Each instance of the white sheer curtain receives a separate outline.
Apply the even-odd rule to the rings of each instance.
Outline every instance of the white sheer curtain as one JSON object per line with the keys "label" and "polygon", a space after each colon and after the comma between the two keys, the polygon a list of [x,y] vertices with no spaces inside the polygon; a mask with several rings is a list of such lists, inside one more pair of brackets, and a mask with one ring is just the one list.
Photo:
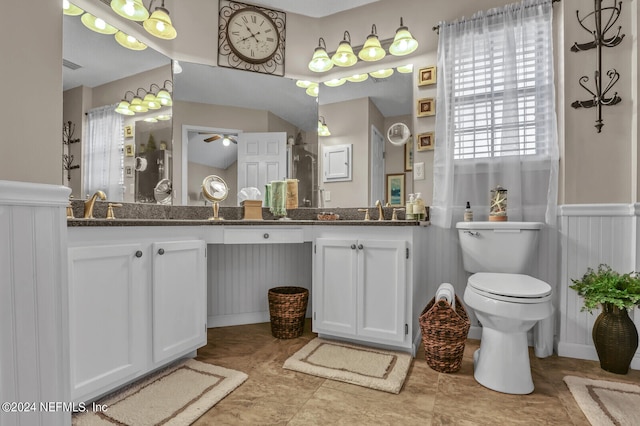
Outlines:
{"label": "white sheer curtain", "polygon": [[559,156],[558,151],[552,44],[552,0],[526,0],[518,3],[475,14],[471,19],[439,24],[437,107],[434,164],[434,194],[431,220],[433,224],[447,228],[460,219],[467,200],[471,203],[475,220],[488,220],[490,190],[499,184],[508,190],[507,213],[510,221],[541,221],[553,224],[556,218]]}
{"label": "white sheer curtain", "polygon": [[86,138],[87,142],[83,148],[83,175],[85,192],[91,196],[97,189],[105,192],[108,200],[123,201],[123,166],[124,120],[122,115],[115,112],[116,105],[108,105],[92,109],[88,113]]}

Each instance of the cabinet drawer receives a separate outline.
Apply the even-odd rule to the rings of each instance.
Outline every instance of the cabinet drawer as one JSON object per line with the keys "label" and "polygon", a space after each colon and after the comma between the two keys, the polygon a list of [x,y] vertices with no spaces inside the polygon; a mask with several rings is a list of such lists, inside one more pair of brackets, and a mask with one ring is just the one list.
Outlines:
{"label": "cabinet drawer", "polygon": [[268,228],[238,229],[224,229],[224,244],[267,244],[290,243],[304,243],[303,232],[302,228],[292,229],[274,229],[275,227]]}

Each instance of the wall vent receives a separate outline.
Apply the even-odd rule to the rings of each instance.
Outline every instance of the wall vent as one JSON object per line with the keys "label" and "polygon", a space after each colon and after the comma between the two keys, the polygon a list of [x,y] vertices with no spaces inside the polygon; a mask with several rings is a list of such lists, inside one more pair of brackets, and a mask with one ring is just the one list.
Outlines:
{"label": "wall vent", "polygon": [[63,66],[72,70],[76,70],[80,68],[82,68],[82,66],[72,62],[65,59],[63,59]]}

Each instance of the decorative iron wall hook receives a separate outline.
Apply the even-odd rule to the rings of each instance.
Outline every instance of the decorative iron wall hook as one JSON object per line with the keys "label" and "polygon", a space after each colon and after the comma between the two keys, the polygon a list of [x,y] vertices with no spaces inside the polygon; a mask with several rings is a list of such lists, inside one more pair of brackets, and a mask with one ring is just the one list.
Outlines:
{"label": "decorative iron wall hook", "polygon": [[67,173],[67,181],[70,182],[71,178],[70,170],[77,169],[81,166],[77,165],[73,165],[74,156],[70,154],[70,144],[72,144],[80,142],[80,138],[74,138],[75,126],[71,121],[67,121],[69,122],[63,123],[63,168]]}
{"label": "decorative iron wall hook", "polygon": [[[602,6],[602,0],[594,0],[594,10],[581,18],[578,10],[576,16],[581,27],[594,36],[592,41],[580,44],[576,43],[571,47],[571,51],[576,52],[584,51],[597,48],[597,69],[594,73],[594,79],[593,90],[588,87],[589,76],[582,76],[579,80],[579,85],[592,95],[592,99],[584,101],[575,101],[570,105],[575,108],[588,108],[597,107],[596,129],[599,134],[603,126],[601,107],[618,104],[621,100],[616,91],[610,98],[607,94],[621,77],[615,69],[611,69],[606,72],[609,81],[603,89],[602,79],[602,47],[615,47],[622,42],[624,35],[620,35],[621,27],[619,25],[615,35],[607,37],[607,33],[611,30],[620,17],[622,2],[614,0],[612,6]],[[594,20],[594,29],[588,28],[584,22]],[[603,12],[610,15],[606,18],[606,23],[603,24]]]}

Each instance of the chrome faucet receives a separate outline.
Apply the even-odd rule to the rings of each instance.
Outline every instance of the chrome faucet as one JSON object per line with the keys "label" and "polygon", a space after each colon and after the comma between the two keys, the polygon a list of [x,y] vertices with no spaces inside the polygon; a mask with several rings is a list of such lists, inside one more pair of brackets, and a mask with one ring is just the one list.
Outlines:
{"label": "chrome faucet", "polygon": [[384,212],[382,206],[382,204],[380,200],[377,200],[375,204],[378,210],[378,219],[379,221],[383,221],[384,219]]}
{"label": "chrome faucet", "polygon": [[97,196],[102,200],[106,200],[106,196],[104,192],[98,189],[90,198],[85,201],[84,206],[84,219],[94,219],[93,214],[94,206]]}

